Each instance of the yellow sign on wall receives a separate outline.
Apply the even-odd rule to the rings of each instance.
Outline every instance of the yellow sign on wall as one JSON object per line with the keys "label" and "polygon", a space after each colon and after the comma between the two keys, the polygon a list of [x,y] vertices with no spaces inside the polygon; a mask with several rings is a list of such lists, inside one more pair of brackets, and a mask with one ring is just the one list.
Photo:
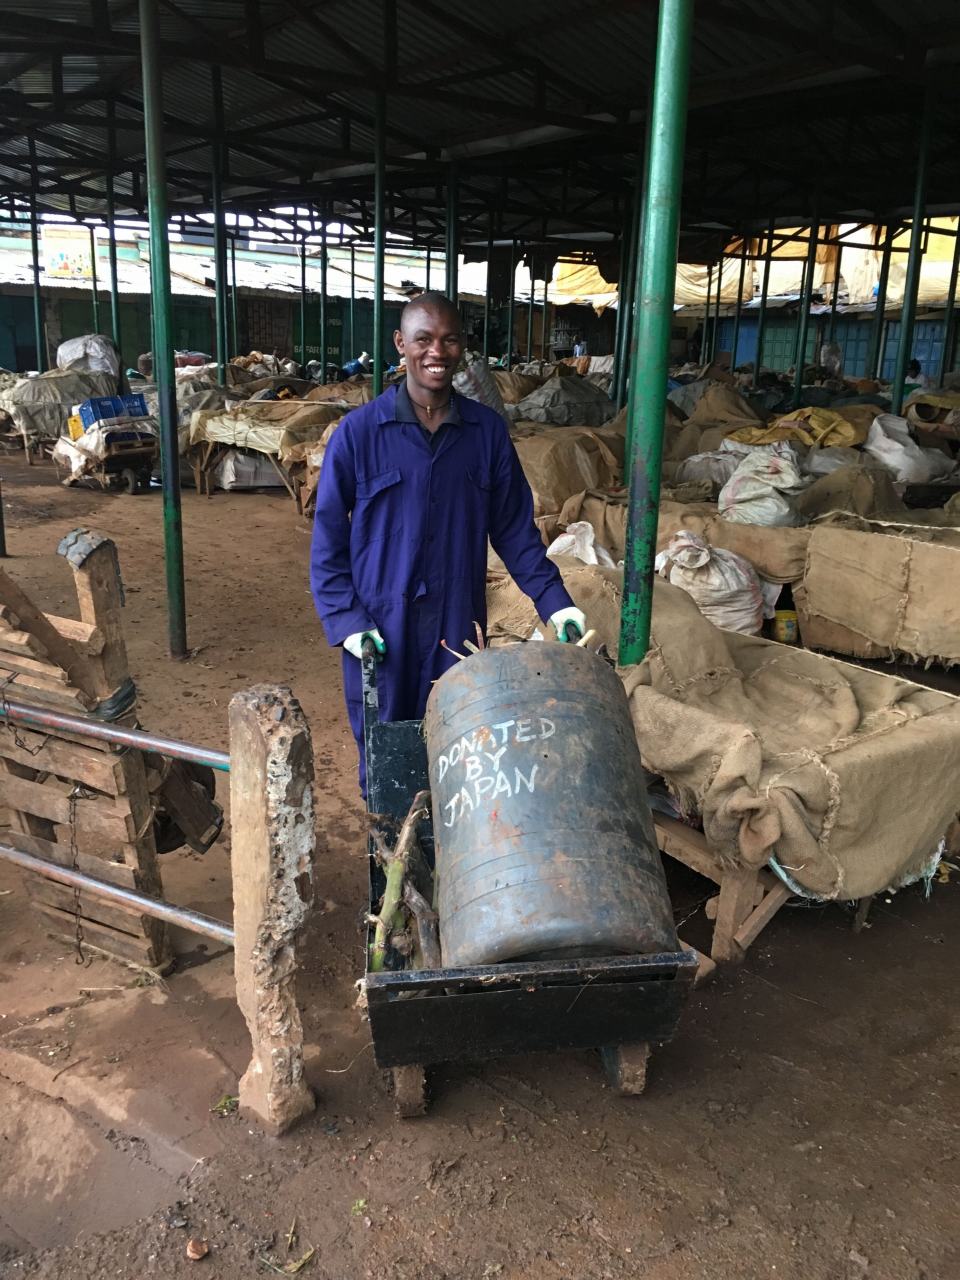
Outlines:
{"label": "yellow sign on wall", "polygon": [[92,265],[90,232],[88,227],[41,225],[44,271],[47,276],[64,279],[92,279]]}

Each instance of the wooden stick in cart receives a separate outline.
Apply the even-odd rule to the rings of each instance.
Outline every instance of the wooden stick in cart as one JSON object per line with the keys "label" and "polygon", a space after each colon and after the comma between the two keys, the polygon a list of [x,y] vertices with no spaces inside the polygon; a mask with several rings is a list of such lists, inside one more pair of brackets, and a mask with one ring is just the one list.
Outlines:
{"label": "wooden stick in cart", "polygon": [[596,632],[594,628],[586,632],[576,643],[577,647],[585,647],[591,639],[595,636]]}

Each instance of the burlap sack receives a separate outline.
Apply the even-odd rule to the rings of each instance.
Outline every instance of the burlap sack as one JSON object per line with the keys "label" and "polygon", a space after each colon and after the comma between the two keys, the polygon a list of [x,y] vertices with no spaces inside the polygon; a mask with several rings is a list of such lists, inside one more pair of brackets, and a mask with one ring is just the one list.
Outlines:
{"label": "burlap sack", "polygon": [[744,427],[755,427],[762,422],[759,416],[744,398],[730,386],[711,383],[700,397],[687,420],[703,429],[710,428],[729,428],[728,434],[733,430]]}
{"label": "burlap sack", "polygon": [[344,415],[343,403],[321,403],[302,401],[245,401],[226,409],[194,411],[190,424],[190,443],[192,447],[206,440],[277,455],[286,447],[308,440],[319,440],[327,426]]}
{"label": "burlap sack", "polygon": [[559,514],[558,525],[562,530],[575,521],[587,521],[593,528],[597,542],[608,550],[616,562],[624,558],[627,517],[627,499],[626,490],[615,494],[592,490],[573,495],[564,505]]}
{"label": "burlap sack", "polygon": [[905,655],[913,661],[934,660],[948,664],[960,662],[960,531],[872,525],[865,531],[822,523],[810,531],[803,580],[796,599],[804,644],[859,656],[888,657]]}
{"label": "burlap sack", "polygon": [[933,870],[940,841],[960,806],[960,699],[805,651],[713,628],[686,594],[658,579],[655,586],[651,651],[643,663],[622,673],[645,766],[665,778],[685,813],[700,813],[709,845],[729,864],[762,865],[774,856],[794,882],[817,897],[853,899],[898,886]]}
{"label": "burlap sack", "polygon": [[[588,627],[596,633],[590,644],[595,648],[604,642],[612,656],[616,656],[618,649],[622,592],[622,574],[620,570],[586,565],[572,557],[561,556],[555,558],[567,589],[576,604],[586,615]],[[538,628],[548,641],[555,640],[553,629],[538,618],[533,604],[507,573],[488,573],[487,583],[488,637],[491,644],[514,642],[527,639]]]}
{"label": "burlap sack", "polygon": [[541,430],[526,434],[512,433],[522,467],[533,492],[535,516],[541,516],[559,512],[570,495],[589,489],[604,489],[620,484],[622,469],[622,439],[612,434],[586,429],[571,428]]}
{"label": "burlap sack", "polygon": [[905,514],[906,509],[895,489],[891,473],[884,468],[873,466],[850,466],[841,468],[816,480],[804,491],[792,499],[794,507],[803,520],[809,522],[835,511],[850,512],[869,517],[894,517]]}
{"label": "burlap sack", "polygon": [[663,501],[660,507],[656,550],[662,551],[677,532],[687,530],[698,534],[710,544],[736,553],[749,561],[761,577],[772,582],[794,582],[802,578],[809,532],[804,528],[739,525],[720,519],[715,505],[704,503],[685,504]]}
{"label": "burlap sack", "polygon": [[359,375],[337,383],[321,384],[317,385],[305,395],[304,399],[313,402],[338,401],[353,408],[373,400],[372,379]]}
{"label": "burlap sack", "polygon": [[513,373],[506,370],[494,369],[492,374],[505,404],[517,404],[541,385],[541,379],[536,376]]}

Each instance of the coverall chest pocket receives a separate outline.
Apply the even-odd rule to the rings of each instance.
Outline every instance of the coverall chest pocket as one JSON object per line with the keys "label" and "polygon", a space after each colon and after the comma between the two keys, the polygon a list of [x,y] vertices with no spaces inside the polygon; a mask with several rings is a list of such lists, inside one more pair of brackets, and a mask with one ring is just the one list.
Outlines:
{"label": "coverall chest pocket", "polygon": [[399,534],[402,528],[402,507],[401,472],[397,467],[357,481],[355,504],[351,519],[351,541],[356,548]]}

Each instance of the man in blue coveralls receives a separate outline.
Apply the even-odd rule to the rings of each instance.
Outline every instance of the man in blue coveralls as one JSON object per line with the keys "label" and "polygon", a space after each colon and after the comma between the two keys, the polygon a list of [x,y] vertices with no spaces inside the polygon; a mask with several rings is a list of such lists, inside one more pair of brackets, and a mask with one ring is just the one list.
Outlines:
{"label": "man in blue coveralls", "polygon": [[365,795],[361,663],[362,642],[370,637],[382,657],[378,670],[379,716],[387,721],[422,717],[433,682],[457,660],[439,642],[458,650],[486,624],[485,586],[488,537],[521,589],[532,599],[542,620],[552,623],[561,642],[566,640],[568,624],[584,635],[586,620],[565,589],[559,571],[548,558],[533,518],[533,499],[505,422],[496,412],[453,391],[452,381],[463,351],[459,313],[450,299],[431,291],[406,304],[394,340],[406,367],[406,380],[346,415],[329,442],[318,485],[311,557],[311,587],[328,642],[343,647],[343,680],[348,713],[360,754],[360,786]]}

